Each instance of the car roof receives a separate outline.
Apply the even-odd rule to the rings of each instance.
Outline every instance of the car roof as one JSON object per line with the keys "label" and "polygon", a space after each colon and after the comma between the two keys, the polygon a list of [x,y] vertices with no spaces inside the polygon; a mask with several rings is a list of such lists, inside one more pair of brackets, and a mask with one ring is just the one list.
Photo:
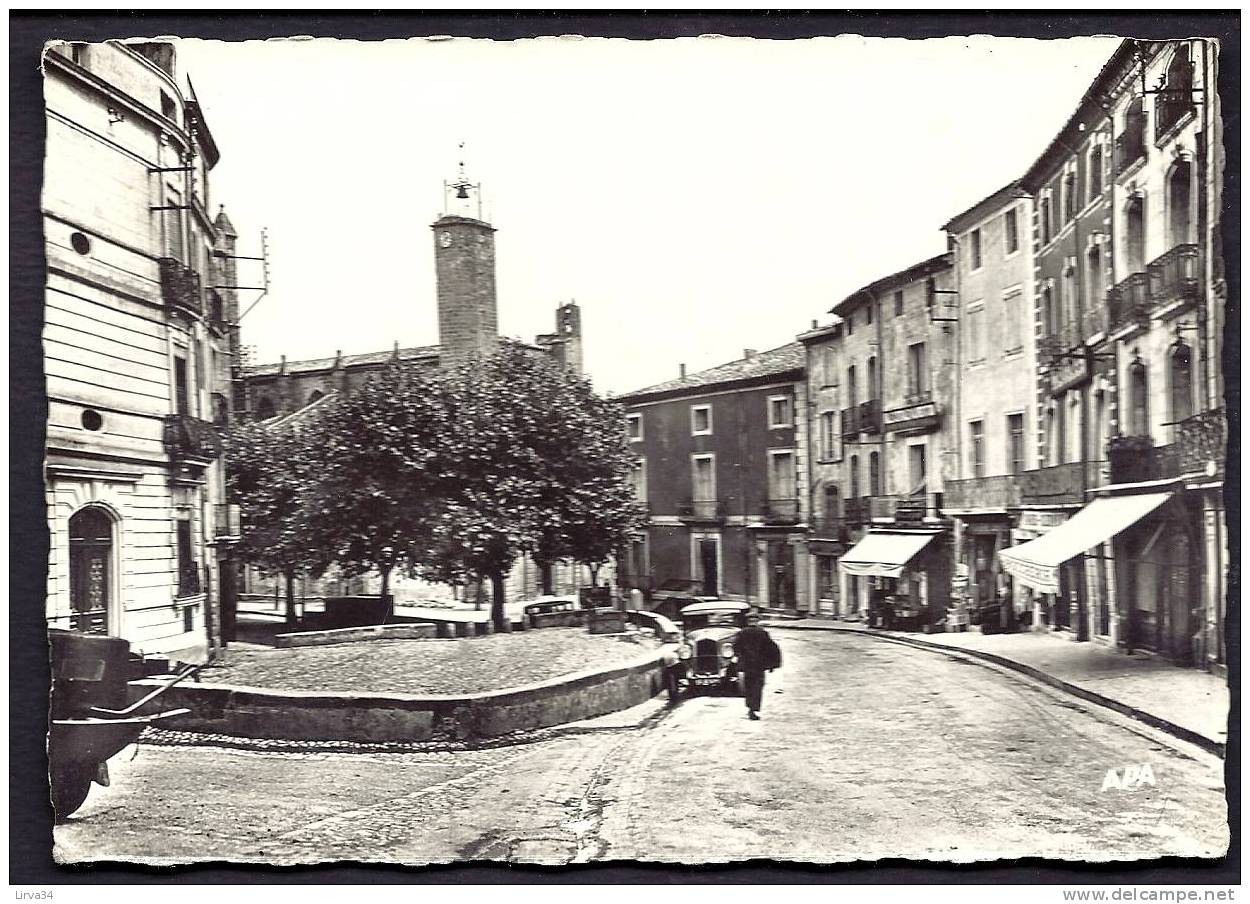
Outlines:
{"label": "car roof", "polygon": [[680,611],[681,616],[705,614],[716,612],[745,612],[750,610],[750,605],[742,602],[716,600],[718,601],[703,601],[685,606]]}

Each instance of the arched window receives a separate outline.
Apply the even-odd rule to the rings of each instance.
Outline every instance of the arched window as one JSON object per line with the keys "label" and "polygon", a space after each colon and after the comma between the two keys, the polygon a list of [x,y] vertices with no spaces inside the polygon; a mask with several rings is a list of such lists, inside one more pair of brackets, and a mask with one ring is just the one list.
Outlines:
{"label": "arched window", "polygon": [[852,455],[850,462],[850,477],[851,499],[860,499],[859,460],[858,455]]}
{"label": "arched window", "polygon": [[1193,416],[1192,356],[1190,347],[1182,342],[1172,348],[1170,356],[1170,387],[1172,412],[1171,420],[1177,422]]}
{"label": "arched window", "polygon": [[323,398],[325,394],[319,390],[314,390],[310,395],[308,399],[308,404],[312,404],[318,401]]}
{"label": "arched window", "polygon": [[839,518],[841,514],[839,491],[837,485],[828,485],[825,488],[824,511],[825,519],[832,520]]}
{"label": "arched window", "polygon": [[1157,95],[1158,99],[1156,115],[1156,137],[1161,137],[1166,133],[1194,108],[1193,86],[1194,76],[1194,67],[1191,59],[1189,46],[1185,44],[1178,48],[1168,68],[1163,92]]}
{"label": "arched window", "polygon": [[1129,200],[1125,209],[1125,272],[1129,274],[1145,272],[1145,232],[1144,199],[1138,194]]}
{"label": "arched window", "polygon": [[98,506],[88,506],[78,511],[69,520],[70,601],[73,614],[71,625],[72,629],[94,634],[108,634],[108,612],[111,596],[113,532],[113,520],[105,510]]}
{"label": "arched window", "polygon": [[1088,178],[1089,194],[1091,201],[1102,193],[1102,185],[1103,153],[1101,145],[1097,145],[1091,151],[1088,158]]}
{"label": "arched window", "polygon": [[869,457],[869,494],[873,496],[877,496],[881,495],[880,467],[879,456],[879,452],[873,451]]}
{"label": "arched window", "polygon": [[1091,315],[1087,317],[1086,334],[1090,335],[1103,329],[1103,324],[1094,321],[1094,313],[1102,310],[1104,301],[1103,270],[1101,246],[1095,244],[1090,247],[1086,256],[1086,274],[1087,302],[1085,309]]}
{"label": "arched window", "polygon": [[258,420],[266,420],[275,416],[275,409],[272,400],[267,396],[261,398],[257,406],[256,415]]}
{"label": "arched window", "polygon": [[1131,102],[1125,116],[1125,129],[1117,139],[1118,161],[1118,170],[1122,172],[1145,155],[1145,134],[1146,120],[1142,98],[1138,97]]}
{"label": "arched window", "polygon": [[1195,238],[1193,226],[1192,205],[1193,192],[1192,187],[1192,166],[1183,160],[1174,167],[1168,177],[1166,202],[1168,209],[1168,217],[1169,249],[1184,244],[1192,244]]}
{"label": "arched window", "polygon": [[850,365],[847,370],[847,391],[848,405],[852,407],[856,405],[858,401],[857,396],[856,371],[855,365]]}
{"label": "arched window", "polygon": [[1149,434],[1148,381],[1147,369],[1139,359],[1129,367],[1129,435],[1144,436]]}
{"label": "arched window", "polygon": [[876,356],[868,357],[867,366],[867,380],[866,393],[869,400],[880,398]]}

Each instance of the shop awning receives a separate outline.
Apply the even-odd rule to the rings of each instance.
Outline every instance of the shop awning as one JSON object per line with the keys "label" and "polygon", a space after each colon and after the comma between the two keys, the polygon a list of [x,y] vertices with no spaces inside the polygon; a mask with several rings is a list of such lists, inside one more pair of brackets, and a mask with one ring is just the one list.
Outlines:
{"label": "shop awning", "polygon": [[1065,522],[1051,529],[1037,539],[1001,550],[999,554],[1000,563],[1010,575],[1041,592],[1054,594],[1059,592],[1059,565],[1106,541],[1134,524],[1164,504],[1171,497],[1170,492],[1097,498]]}
{"label": "shop awning", "polygon": [[901,575],[907,563],[918,555],[936,537],[937,533],[913,532],[871,532],[866,535],[839,559],[839,569],[845,573],[858,576],[866,575],[897,578]]}

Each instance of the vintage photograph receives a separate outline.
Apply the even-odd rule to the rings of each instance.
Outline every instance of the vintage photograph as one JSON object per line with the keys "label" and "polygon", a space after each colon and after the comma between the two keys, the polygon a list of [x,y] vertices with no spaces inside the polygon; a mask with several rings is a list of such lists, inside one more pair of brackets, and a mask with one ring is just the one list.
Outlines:
{"label": "vintage photograph", "polygon": [[52,670],[47,772],[57,864],[671,864],[924,862],[1217,860],[1228,852],[1229,622],[1226,415],[1225,143],[1219,38],[828,37],[783,40],[738,37],[341,40],[292,36],[256,42],[155,36],[47,43],[41,58],[46,131],[41,206],[46,273],[42,333],[46,399],[47,629]]}

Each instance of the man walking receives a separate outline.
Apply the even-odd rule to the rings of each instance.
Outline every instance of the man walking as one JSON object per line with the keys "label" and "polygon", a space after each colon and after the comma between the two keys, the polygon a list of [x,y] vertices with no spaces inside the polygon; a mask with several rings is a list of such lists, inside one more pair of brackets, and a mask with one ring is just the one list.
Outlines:
{"label": "man walking", "polygon": [[765,629],[760,626],[758,614],[752,612],[747,618],[747,626],[738,635],[734,642],[734,647],[741,671],[741,677],[749,719],[758,720],[765,680],[765,673],[781,666],[781,650]]}

